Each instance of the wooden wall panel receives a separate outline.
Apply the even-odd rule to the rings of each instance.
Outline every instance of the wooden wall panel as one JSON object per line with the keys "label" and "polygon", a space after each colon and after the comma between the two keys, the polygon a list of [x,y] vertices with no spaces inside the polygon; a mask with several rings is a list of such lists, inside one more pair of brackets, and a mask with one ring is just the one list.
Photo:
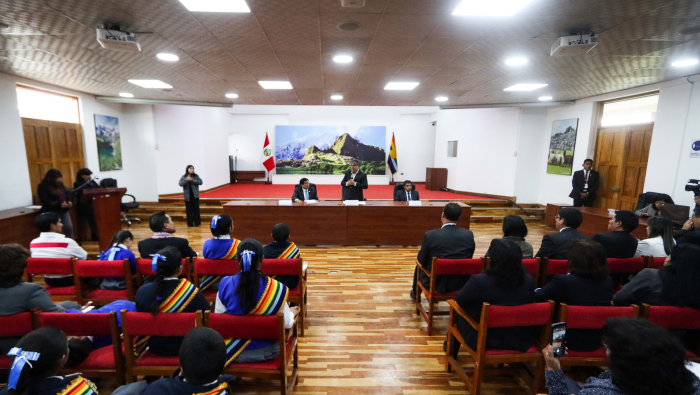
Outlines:
{"label": "wooden wall panel", "polygon": [[622,166],[624,158],[626,127],[617,127],[615,128],[600,129],[598,133],[596,145],[595,169],[600,173],[600,185],[597,193],[598,197],[595,203],[595,207],[602,208],[616,208],[619,200],[619,194],[612,190],[620,185],[622,174]]}

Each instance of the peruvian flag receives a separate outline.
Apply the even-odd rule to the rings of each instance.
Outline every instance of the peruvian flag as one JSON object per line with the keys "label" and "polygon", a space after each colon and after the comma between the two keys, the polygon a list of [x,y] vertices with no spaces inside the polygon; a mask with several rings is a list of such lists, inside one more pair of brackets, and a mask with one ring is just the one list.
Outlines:
{"label": "peruvian flag", "polygon": [[262,152],[262,162],[268,172],[275,168],[275,163],[271,147],[268,136],[266,131],[266,134],[263,151]]}

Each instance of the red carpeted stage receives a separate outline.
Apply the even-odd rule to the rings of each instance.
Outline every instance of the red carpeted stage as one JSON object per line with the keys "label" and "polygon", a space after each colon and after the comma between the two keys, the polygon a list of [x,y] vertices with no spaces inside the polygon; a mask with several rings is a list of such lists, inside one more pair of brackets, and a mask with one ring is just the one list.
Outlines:
{"label": "red carpeted stage", "polygon": [[[282,199],[291,198],[294,190],[294,185],[267,184],[236,184],[222,187],[212,191],[200,194],[200,199]],[[448,192],[426,190],[424,184],[416,184],[416,191],[418,191],[421,199],[444,200],[494,200],[489,198],[477,196],[452,193]],[[364,192],[364,198],[372,200],[389,200],[393,199],[394,185],[371,185]],[[320,199],[334,199],[339,200],[341,197],[341,185],[323,185],[317,184],[317,191]]]}

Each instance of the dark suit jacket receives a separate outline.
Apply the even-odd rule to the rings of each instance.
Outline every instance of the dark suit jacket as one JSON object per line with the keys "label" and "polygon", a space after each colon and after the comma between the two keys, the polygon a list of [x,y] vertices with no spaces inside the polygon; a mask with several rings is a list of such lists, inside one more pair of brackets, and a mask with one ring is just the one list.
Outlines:
{"label": "dark suit jacket", "polygon": [[[473,234],[470,230],[459,227],[455,225],[447,225],[439,229],[425,232],[422,246],[416,258],[426,270],[430,271],[432,266],[432,258],[463,259],[472,258],[475,248],[475,243]],[[436,290],[441,293],[453,292],[459,290],[468,281],[469,275],[447,275],[436,278]],[[428,290],[430,285],[429,279],[425,274],[421,273],[420,281]]]}
{"label": "dark suit jacket", "polygon": [[[394,199],[394,201],[407,201],[407,196],[406,191],[402,189],[403,190],[396,191]],[[412,192],[411,190],[411,199],[416,201],[420,199],[418,191],[413,190]]]}
{"label": "dark suit jacket", "polygon": [[[613,296],[613,280],[609,275],[603,280],[599,280],[580,276],[573,274],[566,275],[556,275],[542,288],[535,291],[535,302],[545,302],[549,300],[575,306],[609,306]],[[601,339],[602,331],[597,330],[567,329],[566,337],[567,347],[574,351],[596,351],[601,345]]]}
{"label": "dark suit jacket", "polygon": [[[292,197],[292,201],[296,200],[297,199],[301,201],[305,201],[304,194],[303,190],[301,186],[302,185],[297,184],[295,187],[294,192]],[[310,184],[308,191],[310,201],[311,200],[318,200],[317,189],[315,184]]]}
{"label": "dark suit jacket", "polygon": [[193,249],[189,245],[187,239],[175,237],[168,238],[162,238],[158,239],[152,238],[142,240],[138,242],[138,248],[141,258],[150,258],[160,250],[165,247],[172,246],[177,248],[181,253],[183,258],[192,257],[196,257],[197,255]]}
{"label": "dark suit jacket", "polygon": [[[526,274],[523,283],[514,290],[506,290],[499,285],[495,276],[484,273],[472,275],[467,283],[456,295],[456,301],[470,317],[479,323],[483,301],[492,305],[515,306],[532,303],[534,298],[534,280],[530,274]],[[489,329],[487,338],[486,347],[494,349],[517,350],[523,352],[533,346],[535,341],[535,332],[532,327],[515,327],[511,328],[499,328]],[[457,327],[470,348],[476,350],[478,334],[463,318],[457,315]]]}
{"label": "dark suit jacket", "polygon": [[599,243],[604,246],[607,252],[607,258],[630,258],[634,257],[637,249],[638,242],[637,238],[626,232],[622,231],[618,231],[614,232],[593,234],[592,240]]}
{"label": "dark suit jacket", "polygon": [[[585,183],[585,177],[584,170],[580,170],[573,173],[572,184],[573,189],[569,196],[570,197],[576,199],[580,199],[580,195],[583,191]],[[588,187],[589,199],[593,200],[596,196],[596,192],[599,186],[599,174],[596,170],[591,170],[589,174]]]}
{"label": "dark suit jacket", "polygon": [[567,259],[567,252],[574,239],[588,239],[588,237],[580,233],[575,229],[571,228],[567,228],[560,232],[544,235],[540,248],[535,257],[545,257],[557,260]]}
{"label": "dark suit jacket", "polygon": [[347,186],[346,184],[351,178],[351,171],[349,170],[345,172],[343,180],[341,181],[342,191],[342,200],[364,200],[363,189],[367,189],[368,187],[367,175],[361,171],[357,173],[354,180],[357,184],[353,186]]}
{"label": "dark suit jacket", "polygon": [[674,236],[677,244],[692,243],[700,245],[700,230],[688,231],[681,229],[676,232]]}

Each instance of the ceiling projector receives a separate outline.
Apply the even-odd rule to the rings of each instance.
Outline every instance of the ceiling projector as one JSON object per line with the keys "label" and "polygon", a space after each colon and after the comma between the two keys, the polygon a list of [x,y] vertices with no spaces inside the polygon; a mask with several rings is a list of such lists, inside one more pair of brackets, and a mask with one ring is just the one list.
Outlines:
{"label": "ceiling projector", "polygon": [[563,56],[582,55],[588,52],[598,44],[598,38],[593,33],[589,34],[582,34],[560,37],[552,46],[550,56]]}
{"label": "ceiling projector", "polygon": [[114,50],[140,52],[140,45],[134,33],[125,32],[117,30],[111,29],[97,28],[97,40],[103,48]]}

